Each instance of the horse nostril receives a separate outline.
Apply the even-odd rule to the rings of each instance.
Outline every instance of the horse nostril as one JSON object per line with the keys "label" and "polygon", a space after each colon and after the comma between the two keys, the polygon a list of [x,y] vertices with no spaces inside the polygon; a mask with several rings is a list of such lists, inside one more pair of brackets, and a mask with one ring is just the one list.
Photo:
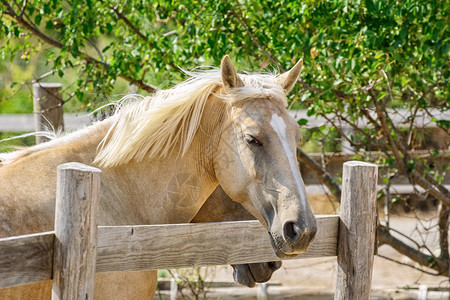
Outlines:
{"label": "horse nostril", "polygon": [[301,230],[301,228],[296,223],[292,222],[286,222],[283,229],[284,236],[287,242],[291,243],[292,244],[296,244],[294,243],[298,240]]}
{"label": "horse nostril", "polygon": [[308,242],[310,241],[314,238],[317,231],[317,227],[306,228],[294,222],[286,222],[284,226],[284,232],[283,230],[285,240],[289,243],[293,245],[295,245],[300,239],[306,241],[304,242]]}

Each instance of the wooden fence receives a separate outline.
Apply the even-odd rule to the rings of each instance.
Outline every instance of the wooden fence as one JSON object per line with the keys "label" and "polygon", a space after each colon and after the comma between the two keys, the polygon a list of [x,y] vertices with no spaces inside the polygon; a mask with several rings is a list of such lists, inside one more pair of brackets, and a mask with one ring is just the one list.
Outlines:
{"label": "wooden fence", "polygon": [[[97,226],[96,220],[100,183],[100,170],[77,163],[69,163],[58,166],[58,173],[55,220],[55,231],[0,239],[0,288],[53,279],[53,299],[83,298],[92,299],[93,295],[95,272],[144,270],[261,262],[278,260],[273,251],[266,229],[257,221],[191,224],[124,226]],[[369,299],[371,283],[376,226],[376,199],[377,165],[359,162],[345,162],[343,173],[343,185],[340,215],[316,216],[319,230],[309,250],[297,258],[337,256],[338,267],[335,299]]]}

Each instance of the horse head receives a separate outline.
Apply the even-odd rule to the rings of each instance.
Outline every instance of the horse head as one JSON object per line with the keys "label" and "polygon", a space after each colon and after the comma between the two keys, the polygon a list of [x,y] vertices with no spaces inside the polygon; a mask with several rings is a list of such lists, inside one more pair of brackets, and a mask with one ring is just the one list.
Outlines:
{"label": "horse head", "polygon": [[261,75],[257,78],[251,75],[237,74],[229,57],[225,56],[221,62],[222,90],[222,97],[228,100],[227,121],[223,123],[223,128],[214,163],[214,167],[217,178],[225,192],[235,201],[241,204],[265,226],[268,230],[273,248],[277,256],[281,258],[295,256],[306,251],[317,231],[316,222],[308,201],[304,184],[298,168],[296,157],[296,147],[300,140],[301,134],[299,127],[286,108],[287,103],[286,94],[292,89],[302,68],[301,60],[289,71],[277,77]]}

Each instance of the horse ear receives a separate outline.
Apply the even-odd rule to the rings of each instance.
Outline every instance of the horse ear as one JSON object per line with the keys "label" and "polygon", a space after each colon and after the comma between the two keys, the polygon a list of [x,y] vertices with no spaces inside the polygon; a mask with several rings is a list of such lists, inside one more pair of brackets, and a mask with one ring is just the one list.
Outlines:
{"label": "horse ear", "polygon": [[289,93],[292,89],[297,80],[302,68],[303,64],[303,60],[301,58],[292,69],[280,75],[276,78],[278,84],[280,84],[283,88],[285,92],[285,94]]}
{"label": "horse ear", "polygon": [[221,63],[221,73],[222,79],[225,89],[228,89],[240,87],[244,85],[243,83],[236,72],[234,67],[229,56],[225,55],[222,60]]}

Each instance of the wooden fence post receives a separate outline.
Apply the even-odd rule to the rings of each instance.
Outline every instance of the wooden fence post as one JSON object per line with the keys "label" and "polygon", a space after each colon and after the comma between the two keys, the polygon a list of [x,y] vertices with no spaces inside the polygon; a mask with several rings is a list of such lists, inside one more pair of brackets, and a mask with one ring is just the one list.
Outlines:
{"label": "wooden fence post", "polygon": [[97,213],[101,170],[78,163],[67,163],[58,166],[55,223],[55,236],[53,270],[53,286],[52,299],[93,299],[97,246]]}
{"label": "wooden fence post", "polygon": [[[59,83],[43,83],[39,82],[33,84],[33,99],[35,118],[35,131],[41,131],[50,129],[54,129],[55,131],[64,130],[63,108],[62,105],[63,101],[59,90],[63,85]],[[46,137],[36,136],[36,143],[38,144],[47,141]]]}
{"label": "wooden fence post", "polygon": [[375,244],[376,222],[376,207],[377,177],[378,173],[376,165],[362,162],[351,161],[344,163],[343,169],[342,194],[341,202],[337,261],[338,265],[335,299],[370,299],[370,294]]}

